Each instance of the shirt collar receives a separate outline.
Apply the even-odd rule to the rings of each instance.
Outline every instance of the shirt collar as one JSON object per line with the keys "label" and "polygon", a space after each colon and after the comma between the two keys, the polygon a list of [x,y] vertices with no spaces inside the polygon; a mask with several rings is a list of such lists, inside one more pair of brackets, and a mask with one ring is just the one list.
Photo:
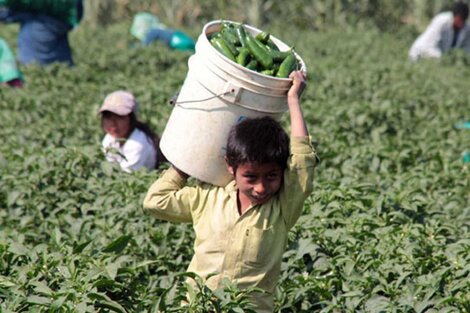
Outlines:
{"label": "shirt collar", "polygon": [[225,187],[225,190],[228,192],[232,192],[237,190],[236,184],[235,180],[231,180]]}

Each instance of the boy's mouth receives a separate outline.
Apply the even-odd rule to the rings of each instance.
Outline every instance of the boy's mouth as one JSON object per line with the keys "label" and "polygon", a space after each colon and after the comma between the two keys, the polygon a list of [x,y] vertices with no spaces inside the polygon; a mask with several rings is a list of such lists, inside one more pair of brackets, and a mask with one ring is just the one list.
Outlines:
{"label": "boy's mouth", "polygon": [[267,201],[268,199],[269,201],[270,195],[271,194],[265,194],[261,195],[253,195],[251,196],[254,201],[254,202],[258,203],[262,203]]}

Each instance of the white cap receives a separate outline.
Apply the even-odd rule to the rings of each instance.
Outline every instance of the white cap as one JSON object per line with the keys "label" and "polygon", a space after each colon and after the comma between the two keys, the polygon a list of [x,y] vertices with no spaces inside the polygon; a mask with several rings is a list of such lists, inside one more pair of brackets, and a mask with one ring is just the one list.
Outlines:
{"label": "white cap", "polygon": [[133,95],[129,92],[121,90],[118,90],[107,95],[100,109],[99,108],[99,113],[107,111],[114,113],[121,116],[124,116],[137,111],[137,103]]}

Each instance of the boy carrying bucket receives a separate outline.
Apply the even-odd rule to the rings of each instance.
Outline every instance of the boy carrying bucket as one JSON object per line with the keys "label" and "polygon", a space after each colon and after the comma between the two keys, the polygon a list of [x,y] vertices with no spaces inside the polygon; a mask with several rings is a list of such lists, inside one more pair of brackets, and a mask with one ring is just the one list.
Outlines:
{"label": "boy carrying bucket", "polygon": [[205,279],[207,286],[214,289],[220,287],[223,278],[228,278],[237,283],[239,288],[258,287],[266,292],[253,294],[252,299],[256,312],[273,312],[273,293],[279,277],[282,257],[286,247],[289,231],[294,225],[301,214],[304,202],[313,189],[313,178],[317,157],[311,142],[300,105],[299,98],[306,84],[304,74],[298,70],[289,76],[294,80],[287,96],[291,122],[291,134],[290,139],[279,123],[271,118],[267,117],[243,120],[232,128],[228,136],[226,158],[227,167],[234,179],[223,188],[205,183],[195,186],[186,186],[187,175],[174,167],[167,170],[150,188],[144,200],[144,210],[161,219],[176,222],[188,222],[193,223],[195,231],[194,255],[188,268],[188,272],[194,272]]}

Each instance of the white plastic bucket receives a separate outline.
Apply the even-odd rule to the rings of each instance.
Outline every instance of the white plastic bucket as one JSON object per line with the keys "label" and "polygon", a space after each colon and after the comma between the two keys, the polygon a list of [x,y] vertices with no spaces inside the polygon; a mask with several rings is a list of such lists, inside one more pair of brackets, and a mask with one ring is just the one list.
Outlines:
{"label": "white plastic bucket", "polygon": [[[291,85],[291,78],[277,78],[261,74],[246,68],[232,61],[217,51],[210,43],[207,36],[220,30],[223,20],[216,20],[205,25],[196,43],[195,54],[190,57],[188,63],[188,72],[161,138],[160,144],[162,152],[169,161],[184,172],[200,180],[224,187],[232,178],[226,169],[224,158],[226,141],[231,126],[246,117],[255,117],[270,116],[278,120],[287,109],[287,92]],[[281,51],[289,50],[289,46],[273,36],[271,38]],[[254,35],[262,31],[245,24],[246,29]],[[297,55],[303,71],[307,71],[302,59]]]}

